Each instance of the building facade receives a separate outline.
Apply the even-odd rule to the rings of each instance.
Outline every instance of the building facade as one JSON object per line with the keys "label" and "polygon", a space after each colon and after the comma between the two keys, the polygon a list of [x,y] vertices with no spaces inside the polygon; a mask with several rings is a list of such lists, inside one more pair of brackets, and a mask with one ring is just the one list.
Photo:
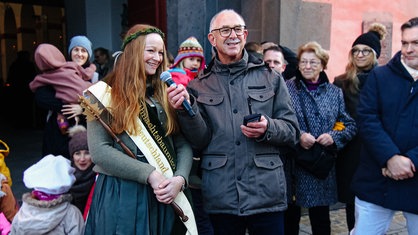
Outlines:
{"label": "building facade", "polygon": [[331,79],[344,71],[351,45],[357,36],[367,29],[368,25],[373,22],[380,22],[386,25],[389,33],[384,42],[380,63],[385,63],[400,47],[400,25],[407,20],[418,15],[416,11],[418,0],[400,0],[396,1],[384,0],[284,0],[232,0],[228,1],[216,0],[69,0],[17,1],[1,1],[0,9],[0,82],[6,83],[8,67],[15,58],[18,51],[27,50],[32,53],[40,43],[46,42],[56,45],[65,55],[69,39],[76,35],[85,35],[93,42],[93,48],[100,47],[108,48],[112,52],[119,50],[123,33],[128,27],[136,23],[148,23],[161,28],[166,34],[167,49],[175,56],[179,44],[190,36],[195,36],[204,48],[207,61],[211,58],[211,46],[207,39],[209,24],[213,15],[222,9],[234,9],[244,17],[249,33],[247,41],[272,41],[296,51],[299,46],[309,41],[317,41],[331,54],[327,72]]}

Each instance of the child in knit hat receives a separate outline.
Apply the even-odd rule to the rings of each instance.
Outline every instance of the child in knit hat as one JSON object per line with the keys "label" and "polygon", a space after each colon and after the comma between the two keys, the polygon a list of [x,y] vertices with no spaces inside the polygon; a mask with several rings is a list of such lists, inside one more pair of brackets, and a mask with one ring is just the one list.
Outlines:
{"label": "child in knit hat", "polygon": [[80,125],[73,126],[69,130],[69,135],[71,138],[69,142],[69,151],[71,159],[71,163],[75,170],[75,174],[76,180],[72,187],[71,186],[70,192],[73,198],[72,203],[84,214],[90,191],[91,191],[96,178],[96,174],[93,170],[94,165],[91,159],[88,146],[87,137],[87,132],[85,127]]}
{"label": "child in knit hat", "polygon": [[181,84],[186,87],[189,81],[197,77],[200,72],[205,68],[205,61],[202,47],[196,38],[192,36],[187,39],[183,42],[181,44],[178,50],[178,53],[175,59],[173,64],[170,68],[169,72],[171,73],[173,79],[177,84]]}
{"label": "child in knit hat", "polygon": [[84,234],[84,221],[81,213],[71,202],[72,197],[68,192],[75,181],[74,170],[69,160],[61,156],[47,155],[38,162],[24,171],[23,181],[26,187],[35,189],[31,192],[23,194],[22,199],[23,203],[20,209],[13,219],[11,230],[11,234],[72,234],[77,235]]}
{"label": "child in knit hat", "polygon": [[[173,81],[186,87],[189,81],[193,80],[195,78],[202,72],[205,67],[205,61],[202,47],[194,36],[192,36],[182,42],[178,50],[178,53],[170,70],[167,70],[171,73]],[[189,178],[189,186],[193,202],[193,208],[195,215],[199,234],[212,234],[213,232],[212,226],[210,222],[209,217],[203,208],[201,184],[200,154],[194,151],[193,156],[193,163]]]}

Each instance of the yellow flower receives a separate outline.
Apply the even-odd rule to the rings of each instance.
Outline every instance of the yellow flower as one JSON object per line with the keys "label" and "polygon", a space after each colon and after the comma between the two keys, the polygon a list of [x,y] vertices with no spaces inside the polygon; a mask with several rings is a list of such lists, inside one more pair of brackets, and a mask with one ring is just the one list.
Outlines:
{"label": "yellow flower", "polygon": [[345,126],[343,122],[337,121],[334,125],[333,130],[336,131],[341,131],[345,129]]}

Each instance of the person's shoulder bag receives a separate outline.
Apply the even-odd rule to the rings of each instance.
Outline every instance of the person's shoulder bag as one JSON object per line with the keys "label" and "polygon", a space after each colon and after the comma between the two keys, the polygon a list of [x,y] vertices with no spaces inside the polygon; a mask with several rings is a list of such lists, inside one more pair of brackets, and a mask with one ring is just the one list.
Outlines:
{"label": "person's shoulder bag", "polygon": [[[306,170],[316,177],[320,179],[326,179],[334,165],[336,160],[337,152],[335,145],[327,146],[322,145],[316,142],[311,148],[307,149],[303,148],[299,143],[296,147],[295,161],[298,165]],[[299,98],[305,123],[307,128],[307,132],[310,132],[309,122],[307,120],[305,104],[299,92]]]}

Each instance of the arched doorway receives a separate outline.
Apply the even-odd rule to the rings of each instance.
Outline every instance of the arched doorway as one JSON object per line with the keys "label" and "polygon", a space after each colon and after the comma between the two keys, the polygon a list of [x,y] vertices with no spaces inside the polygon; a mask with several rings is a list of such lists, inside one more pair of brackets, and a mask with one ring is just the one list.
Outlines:
{"label": "arched doorway", "polygon": [[33,58],[33,54],[36,48],[37,39],[36,32],[36,25],[34,9],[32,5],[24,4],[23,3],[21,10],[20,28],[18,30],[21,34],[21,43],[22,47],[21,50],[29,51],[30,54]]}
{"label": "arched doorway", "polygon": [[4,29],[3,40],[2,45],[4,53],[4,57],[1,58],[2,60],[1,72],[3,81],[6,82],[8,69],[13,60],[16,58],[18,49],[17,46],[17,31],[15,15],[13,9],[8,5],[7,5],[5,10]]}

